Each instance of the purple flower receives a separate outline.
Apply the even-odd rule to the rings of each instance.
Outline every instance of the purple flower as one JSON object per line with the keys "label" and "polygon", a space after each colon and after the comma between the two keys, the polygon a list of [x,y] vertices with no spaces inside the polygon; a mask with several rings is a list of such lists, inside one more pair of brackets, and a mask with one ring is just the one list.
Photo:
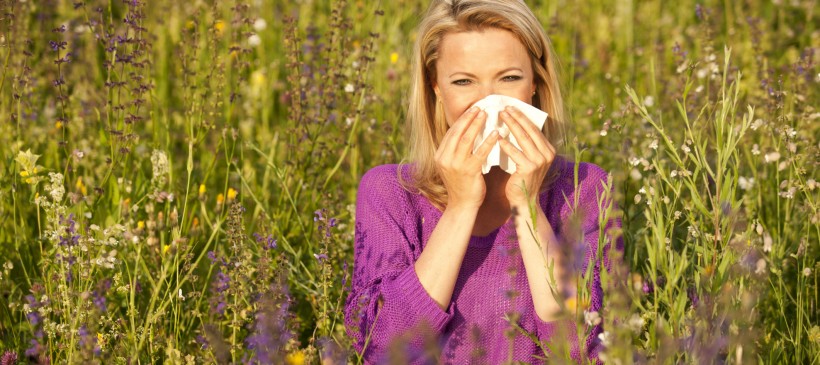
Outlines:
{"label": "purple flower", "polygon": [[35,339],[31,339],[30,342],[31,345],[25,352],[26,357],[35,358],[39,358],[40,355],[43,351],[43,346]]}
{"label": "purple flower", "polygon": [[700,299],[698,295],[697,291],[694,287],[690,287],[688,290],[688,296],[693,307],[697,307],[699,303]]}
{"label": "purple flower", "polygon": [[0,365],[13,365],[17,364],[18,357],[16,352],[10,350],[6,350],[0,360]]}
{"label": "purple flower", "polygon": [[215,264],[217,260],[216,255],[214,251],[208,251],[207,256],[210,261],[211,261],[211,264]]}
{"label": "purple flower", "polygon": [[328,259],[328,255],[324,253],[320,253],[322,254],[314,254],[314,257],[318,260],[320,264],[324,262],[324,260]]}
{"label": "purple flower", "polygon": [[654,292],[654,286],[651,282],[647,281],[644,281],[643,283],[642,290],[644,294],[650,294]]}

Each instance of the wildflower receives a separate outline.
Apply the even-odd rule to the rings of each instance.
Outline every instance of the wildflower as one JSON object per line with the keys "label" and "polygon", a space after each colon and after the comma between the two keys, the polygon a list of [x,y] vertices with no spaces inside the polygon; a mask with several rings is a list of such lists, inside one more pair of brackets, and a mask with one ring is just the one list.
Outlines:
{"label": "wildflower", "polygon": [[142,221],[138,221],[137,225],[137,229],[140,230],[144,229],[145,227],[145,222],[141,220]]}
{"label": "wildflower", "polygon": [[162,253],[165,254],[169,251],[171,247],[170,244],[168,245],[164,245],[163,248]]}
{"label": "wildflower", "polygon": [[633,168],[630,172],[630,178],[636,181],[641,179],[642,177],[642,175],[638,169]]}
{"label": "wildflower", "polygon": [[627,323],[628,327],[634,332],[639,332],[643,327],[645,323],[644,319],[640,316],[636,314],[633,314],[629,319]]}
{"label": "wildflower", "polygon": [[13,365],[17,364],[18,358],[16,351],[6,350],[0,359],[0,365]]}
{"label": "wildflower", "polygon": [[83,196],[87,195],[87,188],[83,182],[82,177],[78,177],[77,181],[75,185],[76,189],[80,191],[81,192]]}
{"label": "wildflower", "polygon": [[589,326],[595,326],[601,323],[601,318],[598,312],[596,311],[584,311],[584,313],[585,323]]}
{"label": "wildflower", "polygon": [[267,24],[265,20],[266,19],[259,18],[254,21],[253,26],[254,30],[262,32],[260,31],[262,31],[266,29]]}
{"label": "wildflower", "polygon": [[198,196],[201,197],[205,194],[206,190],[206,186],[204,184],[200,184],[198,191]]}
{"label": "wildflower", "polygon": [[756,267],[755,272],[756,274],[761,275],[766,273],[766,268],[767,264],[765,259],[764,258],[760,258],[756,263]]}
{"label": "wildflower", "polygon": [[185,300],[185,296],[183,294],[182,289],[179,289],[178,292],[178,298],[182,301],[184,301]]}
{"label": "wildflower", "polygon": [[780,155],[779,153],[775,151],[775,152],[768,153],[765,155],[764,156],[764,161],[768,163],[777,161],[780,157]]}
{"label": "wildflower", "polygon": [[609,133],[605,130],[601,130],[600,132],[600,136],[605,136]]}
{"label": "wildflower", "polygon": [[297,350],[297,351],[291,353],[287,355],[285,360],[288,365],[301,365],[305,364],[305,355],[301,350]]}
{"label": "wildflower", "polygon": [[396,64],[398,61],[399,56],[398,53],[394,52],[390,54],[390,60],[391,64]]}
{"label": "wildflower", "polygon": [[98,332],[96,336],[97,336],[97,342],[99,345],[102,350],[105,346],[105,339],[103,334]]}
{"label": "wildflower", "polygon": [[320,253],[322,254],[315,254],[313,255],[317,261],[319,261],[320,264],[324,262],[324,260],[328,259],[328,255],[324,253]]}
{"label": "wildflower", "polygon": [[232,188],[229,188],[227,192],[227,197],[228,201],[231,201],[235,199],[237,195],[237,191]]}
{"label": "wildflower", "polygon": [[254,34],[248,37],[248,43],[251,47],[255,47],[261,44],[261,39],[258,34]]}
{"label": "wildflower", "polygon": [[214,23],[213,29],[217,36],[217,37],[222,36],[225,26],[225,22],[221,20],[219,20]]}
{"label": "wildflower", "polygon": [[751,151],[753,155],[759,155],[760,153],[759,146],[758,144],[754,144]]}
{"label": "wildflower", "polygon": [[344,90],[345,92],[349,93],[353,93],[355,90],[355,86],[349,83],[345,85]]}
{"label": "wildflower", "polygon": [[611,335],[608,331],[604,331],[598,335],[598,339],[600,340],[602,345],[605,347],[607,347],[611,346]]}
{"label": "wildflower", "polygon": [[811,276],[812,272],[812,269],[808,267],[807,267],[803,269],[802,274],[806,277],[807,277]]}
{"label": "wildflower", "polygon": [[806,187],[809,191],[813,191],[818,185],[816,181],[813,179],[809,179],[806,183]]}
{"label": "wildflower", "polygon": [[763,121],[762,119],[757,119],[751,124],[750,128],[753,130],[757,130],[760,126],[762,126],[764,122]]}
{"label": "wildflower", "polygon": [[739,187],[743,190],[748,190],[752,188],[754,184],[754,180],[755,181],[753,177],[746,178],[741,176],[738,181]]}
{"label": "wildflower", "polygon": [[218,194],[216,199],[217,205],[222,205],[224,201],[224,195],[220,193],[221,194]]}
{"label": "wildflower", "polygon": [[57,120],[55,123],[55,128],[57,129],[61,129],[63,126],[64,125],[62,121],[61,120]]}
{"label": "wildflower", "polygon": [[654,104],[654,98],[651,96],[646,96],[643,102],[643,104],[647,107],[652,107]]}

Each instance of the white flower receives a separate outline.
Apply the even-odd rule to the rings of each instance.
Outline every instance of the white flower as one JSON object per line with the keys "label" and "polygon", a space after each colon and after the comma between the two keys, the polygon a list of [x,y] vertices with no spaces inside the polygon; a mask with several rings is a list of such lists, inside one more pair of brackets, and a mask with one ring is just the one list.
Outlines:
{"label": "white flower", "polygon": [[816,181],[814,179],[810,179],[806,181],[806,186],[809,191],[813,191],[817,186],[818,185]]}
{"label": "white flower", "polygon": [[759,147],[758,144],[754,144],[751,151],[753,155],[759,155],[760,153]]}
{"label": "white flower", "polygon": [[811,268],[807,267],[805,268],[804,268],[802,272],[805,277],[807,277],[811,276],[812,272]]}
{"label": "white flower", "polygon": [[183,293],[181,289],[179,289],[178,294],[178,298],[182,301],[186,300],[185,299],[185,296],[184,298]]}
{"label": "white flower", "polygon": [[351,84],[349,83],[345,85],[344,92],[351,93],[355,91],[355,87]]}
{"label": "white flower", "polygon": [[257,31],[261,31],[265,29],[266,29],[267,24],[265,20],[263,18],[259,18],[255,20],[253,24],[253,28]]}
{"label": "white flower", "polygon": [[248,39],[248,43],[251,47],[255,47],[261,44],[261,38],[256,34],[252,34]]}
{"label": "white flower", "polygon": [[608,331],[604,331],[598,335],[598,339],[600,340],[602,345],[605,347],[609,347],[611,344],[611,335]]}
{"label": "white flower", "polygon": [[658,146],[658,140],[656,139],[650,143],[649,148],[654,149],[652,150],[657,150]]}
{"label": "white flower", "polygon": [[64,180],[64,176],[59,173],[55,173],[51,172],[53,173],[49,173],[50,183],[45,188],[52,198],[53,202],[59,202],[63,199],[65,192],[65,188],[63,184]]}
{"label": "white flower", "polygon": [[694,91],[696,92],[694,93],[700,93],[704,90],[704,86],[703,85],[699,85]]}
{"label": "white flower", "polygon": [[780,154],[779,153],[775,151],[776,152],[767,153],[764,157],[765,162],[767,162],[767,163],[776,161],[780,158]]}
{"label": "white flower", "polygon": [[651,96],[646,96],[643,102],[643,104],[647,107],[652,107],[654,104],[654,98]]}
{"label": "white flower", "polygon": [[642,198],[643,197],[639,194],[636,194],[634,197],[634,202],[637,204],[641,202]]}
{"label": "white flower", "polygon": [[[769,233],[766,233],[763,238],[763,248],[764,252],[771,252],[773,243],[773,239]],[[760,227],[759,224],[758,227]]]}
{"label": "white flower", "polygon": [[600,132],[600,136],[605,136],[609,133],[605,130],[601,130]]}
{"label": "white flower", "polygon": [[642,329],[645,322],[642,317],[636,314],[634,314],[629,318],[628,323],[628,327],[634,332],[638,332]]}
{"label": "white flower", "polygon": [[674,177],[673,178],[677,176],[678,173],[677,170],[672,170],[670,174],[670,177]]}
{"label": "white flower", "polygon": [[584,311],[584,313],[585,323],[589,326],[593,326],[597,325],[601,323],[601,318],[598,312],[596,311]]}
{"label": "white flower", "polygon": [[756,266],[755,273],[759,275],[761,275],[766,273],[766,268],[767,264],[765,259],[762,258],[757,261]]}
{"label": "white flower", "polygon": [[689,154],[691,150],[687,145],[684,145],[681,147],[684,153],[685,154]]}
{"label": "white flower", "polygon": [[642,177],[642,175],[638,169],[633,168],[630,172],[630,178],[631,178],[636,181],[641,179]]}
{"label": "white flower", "polygon": [[674,214],[674,218],[675,220],[680,219],[682,213],[680,212],[682,211],[675,211]]}
{"label": "white flower", "polygon": [[763,120],[761,119],[757,119],[751,124],[750,128],[753,130],[757,130],[763,123]]}
{"label": "white flower", "polygon": [[741,176],[738,181],[739,187],[743,190],[748,190],[752,188],[754,184],[755,180],[753,177],[746,178]]}
{"label": "white flower", "polygon": [[646,194],[646,189],[643,187],[642,187],[639,189],[639,193],[642,194]]}

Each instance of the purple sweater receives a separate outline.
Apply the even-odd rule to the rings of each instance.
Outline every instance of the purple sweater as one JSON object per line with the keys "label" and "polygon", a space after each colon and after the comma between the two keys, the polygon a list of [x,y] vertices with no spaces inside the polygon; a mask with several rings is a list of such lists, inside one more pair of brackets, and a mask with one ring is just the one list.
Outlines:
{"label": "purple sweater", "polygon": [[[398,165],[381,165],[363,175],[358,192],[355,230],[354,269],[351,291],[346,301],[345,318],[348,334],[352,337],[356,350],[364,355],[365,363],[431,363],[425,352],[432,345],[441,350],[441,361],[448,364],[501,363],[510,359],[541,364],[544,353],[533,340],[511,328],[505,317],[510,312],[518,313],[518,325],[547,346],[554,343],[560,332],[573,346],[573,359],[580,360],[574,323],[569,321],[544,322],[536,315],[522,258],[513,251],[518,245],[512,219],[485,237],[471,237],[456,283],[449,308],[443,311],[423,288],[414,269],[414,262],[418,259],[442,214],[425,197],[402,188],[398,179]],[[608,174],[593,164],[581,163],[578,172],[578,190],[574,186],[574,164],[558,157],[553,164],[560,176],[540,197],[539,202],[560,243],[562,223],[571,215],[571,203],[578,194],[584,237],[580,249],[585,251],[584,269],[596,253],[599,233],[598,201]],[[603,295],[599,277],[601,260],[595,260],[590,288],[589,311],[601,311]],[[601,329],[599,325],[588,330],[585,353],[592,358],[597,357]],[[409,179],[408,166],[402,169],[405,179]],[[612,220],[607,226],[620,226],[620,221]],[[622,243],[617,241],[616,248],[621,249]],[[510,275],[511,268],[518,274]]]}

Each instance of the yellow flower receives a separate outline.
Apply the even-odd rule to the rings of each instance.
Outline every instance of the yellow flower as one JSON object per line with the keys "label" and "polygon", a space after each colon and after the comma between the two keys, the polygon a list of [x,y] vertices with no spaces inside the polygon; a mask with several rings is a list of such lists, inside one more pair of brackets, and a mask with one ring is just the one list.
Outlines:
{"label": "yellow flower", "polygon": [[55,123],[55,128],[58,129],[62,128],[63,126],[63,122],[61,120],[57,120]]}
{"label": "yellow flower", "polygon": [[103,334],[99,333],[97,333],[97,341],[101,349],[104,349],[105,345],[105,342]]}
{"label": "yellow flower", "polygon": [[170,247],[170,243],[169,245],[164,245],[162,250],[163,254],[165,254],[169,251],[171,246]]}
{"label": "yellow flower", "polygon": [[398,53],[394,52],[392,54],[391,52],[390,58],[391,64],[396,64],[398,60],[399,56]]}
{"label": "yellow flower", "polygon": [[29,172],[27,171],[21,171],[20,174],[20,176],[24,177],[28,177],[29,176]]}
{"label": "yellow flower", "polygon": [[198,217],[194,217],[192,221],[192,228],[197,228],[199,226],[199,222]]}
{"label": "yellow flower", "polygon": [[213,27],[217,35],[217,36],[221,36],[223,31],[225,27],[225,25],[224,21],[220,20],[219,20],[217,21],[216,21]]}
{"label": "yellow flower", "polygon": [[28,178],[24,181],[28,184],[32,184],[34,183],[34,179],[32,178]]}
{"label": "yellow flower", "polygon": [[235,199],[237,195],[237,191],[232,188],[229,188],[227,193],[227,197],[229,201],[233,200]]}
{"label": "yellow flower", "polygon": [[190,20],[186,22],[185,27],[189,30],[194,29],[195,25],[196,24],[192,21]]}
{"label": "yellow flower", "polygon": [[137,226],[137,228],[141,230],[144,229],[145,225],[144,221],[138,221]]}
{"label": "yellow flower", "polygon": [[289,365],[303,365],[305,362],[305,355],[301,350],[297,350],[296,352],[291,353],[286,356],[286,363]]}
{"label": "yellow flower", "polygon": [[199,187],[198,193],[200,197],[203,196],[206,191],[206,186],[203,184],[202,183]]}
{"label": "yellow flower", "polygon": [[224,195],[220,193],[219,195],[218,193],[216,200],[218,205],[219,205],[223,204],[224,200]]}
{"label": "yellow flower", "polygon": [[82,179],[82,177],[78,177],[78,179],[75,185],[76,189],[80,191],[84,196],[87,195],[87,188],[83,182]]}

